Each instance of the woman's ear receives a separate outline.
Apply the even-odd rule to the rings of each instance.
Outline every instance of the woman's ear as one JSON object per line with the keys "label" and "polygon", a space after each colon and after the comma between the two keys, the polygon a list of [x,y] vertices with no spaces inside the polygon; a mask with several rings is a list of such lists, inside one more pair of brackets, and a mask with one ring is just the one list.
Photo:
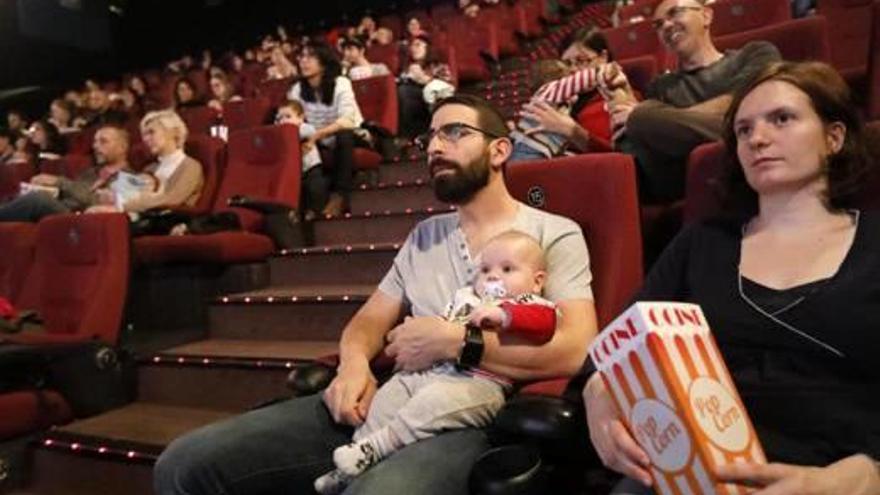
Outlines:
{"label": "woman's ear", "polygon": [[847,130],[845,125],[841,122],[834,122],[826,126],[826,142],[832,154],[840,152],[845,142]]}

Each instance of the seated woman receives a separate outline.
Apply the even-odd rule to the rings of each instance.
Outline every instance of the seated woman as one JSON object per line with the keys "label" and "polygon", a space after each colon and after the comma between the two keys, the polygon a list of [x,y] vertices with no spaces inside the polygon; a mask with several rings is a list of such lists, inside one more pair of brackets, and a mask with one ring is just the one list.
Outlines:
{"label": "seated woman", "polygon": [[59,98],[51,101],[49,113],[48,122],[55,126],[60,134],[67,134],[79,131],[81,129],[73,125],[77,109],[72,103],[64,99]]}
{"label": "seated woman", "polygon": [[[701,305],[771,463],[767,465],[739,464],[718,469],[722,481],[757,487],[766,494],[880,494],[880,422],[879,368],[880,331],[880,214],[852,209],[854,193],[865,177],[869,163],[862,126],[843,79],[824,63],[782,63],[771,64],[735,94],[725,120],[724,138],[730,157],[726,216],[694,225],[680,233],[651,271],[637,300],[687,301]],[[649,459],[622,424],[602,380],[594,374],[583,389],[591,439],[605,465],[630,477],[614,493],[650,493]]]}
{"label": "seated woman", "polygon": [[[526,133],[542,132],[553,133],[564,138],[573,149],[582,152],[599,152],[612,150],[612,135],[611,120],[608,110],[609,103],[622,99],[636,99],[623,71],[617,70],[615,79],[604,86],[615,90],[611,92],[603,90],[598,85],[589,91],[583,91],[566,109],[560,109],[545,98],[536,98],[524,105],[521,113],[523,117],[539,125]],[[571,38],[565,42],[561,60],[571,68],[579,72],[606,66],[614,60],[605,37],[598,28],[590,28],[576,31]]]}
{"label": "seated woman", "polygon": [[141,120],[140,127],[143,142],[151,153],[158,161],[146,167],[142,174],[133,174],[129,181],[117,181],[120,186],[98,190],[97,196],[100,204],[86,209],[87,213],[118,211],[137,213],[153,208],[161,207],[190,206],[194,205],[200,196],[204,182],[202,164],[184,153],[183,148],[188,132],[184,121],[173,110],[163,110],[149,113]]}
{"label": "seated woman", "polygon": [[351,81],[341,75],[341,65],[330,47],[320,43],[312,43],[305,47],[299,56],[299,67],[300,79],[293,85],[288,93],[288,99],[298,101],[302,104],[306,120],[316,128],[316,132],[303,143],[304,154],[317,144],[328,157],[323,162],[331,165],[330,195],[323,210],[324,215],[338,215],[348,210],[353,179],[355,131],[364,121],[355,96]]}
{"label": "seated woman", "polygon": [[56,160],[66,153],[66,144],[56,126],[47,120],[40,120],[33,123],[28,131],[29,148],[32,153],[34,158],[39,159]]}
{"label": "seated woman", "polygon": [[213,73],[209,82],[212,96],[207,105],[221,113],[224,104],[231,102],[241,101],[242,97],[235,92],[235,88],[229,78],[224,73]]}
{"label": "seated woman", "polygon": [[203,106],[205,103],[199,96],[194,83],[189,79],[184,77],[177,80],[174,91],[174,108],[177,109]]}
{"label": "seated woman", "polygon": [[424,35],[411,40],[408,47],[407,59],[401,65],[402,71],[398,79],[399,83],[398,88],[400,134],[406,137],[414,137],[427,130],[429,111],[429,106],[439,99],[453,94],[455,90],[449,65],[442,62],[432,49],[428,38]]}

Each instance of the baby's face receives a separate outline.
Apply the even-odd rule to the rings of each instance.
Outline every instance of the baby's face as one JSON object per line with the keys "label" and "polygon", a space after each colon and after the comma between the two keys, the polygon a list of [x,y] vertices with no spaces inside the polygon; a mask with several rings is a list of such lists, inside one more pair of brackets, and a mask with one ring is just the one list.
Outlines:
{"label": "baby's face", "polygon": [[[536,257],[532,255],[519,243],[507,241],[495,241],[484,247],[478,273],[474,284],[477,293],[482,296],[488,293],[495,297],[514,297],[525,294],[541,294],[545,274],[537,265]],[[495,292],[499,286],[503,288],[503,295]]]}

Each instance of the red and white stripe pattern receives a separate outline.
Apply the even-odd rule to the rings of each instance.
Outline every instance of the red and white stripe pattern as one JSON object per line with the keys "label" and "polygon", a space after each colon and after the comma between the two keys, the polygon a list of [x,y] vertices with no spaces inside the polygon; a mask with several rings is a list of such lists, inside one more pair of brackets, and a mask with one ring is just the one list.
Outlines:
{"label": "red and white stripe pattern", "polygon": [[[652,474],[658,492],[665,495],[694,494],[745,494],[747,490],[741,487],[717,483],[711,474],[717,465],[739,462],[766,462],[758,440],[701,311],[698,306],[678,303],[637,303],[606,328],[597,338],[589,351],[630,430],[652,458]],[[701,425],[693,406],[692,385],[698,380],[723,389],[721,402],[732,416],[731,423],[738,423],[739,431],[748,436],[747,440],[740,435],[736,442],[747,446],[739,451],[731,451],[721,445],[725,440]],[[634,412],[637,405],[654,404],[658,402],[666,406],[670,412],[649,416],[659,428],[661,442],[671,446],[667,452],[645,444],[652,442],[640,435]],[[685,431],[680,433],[675,424],[683,424]],[[662,466],[675,466],[674,470],[664,471]],[[711,427],[719,424],[704,420]]]}

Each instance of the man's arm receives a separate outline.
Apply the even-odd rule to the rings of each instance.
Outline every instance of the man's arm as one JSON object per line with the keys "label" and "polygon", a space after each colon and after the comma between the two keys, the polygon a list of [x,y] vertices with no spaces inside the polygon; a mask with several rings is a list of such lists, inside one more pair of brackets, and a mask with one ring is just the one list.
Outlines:
{"label": "man's arm", "polygon": [[723,94],[686,108],[686,110],[703,113],[717,115],[724,115],[732,101],[732,95],[728,94]]}
{"label": "man's arm", "polygon": [[377,289],[344,328],[340,342],[340,361],[335,378],[324,392],[323,399],[331,414],[336,422],[355,426],[363,423],[377,387],[377,381],[369,366],[370,360],[381,351],[386,333],[399,319],[403,306],[400,300]]}

